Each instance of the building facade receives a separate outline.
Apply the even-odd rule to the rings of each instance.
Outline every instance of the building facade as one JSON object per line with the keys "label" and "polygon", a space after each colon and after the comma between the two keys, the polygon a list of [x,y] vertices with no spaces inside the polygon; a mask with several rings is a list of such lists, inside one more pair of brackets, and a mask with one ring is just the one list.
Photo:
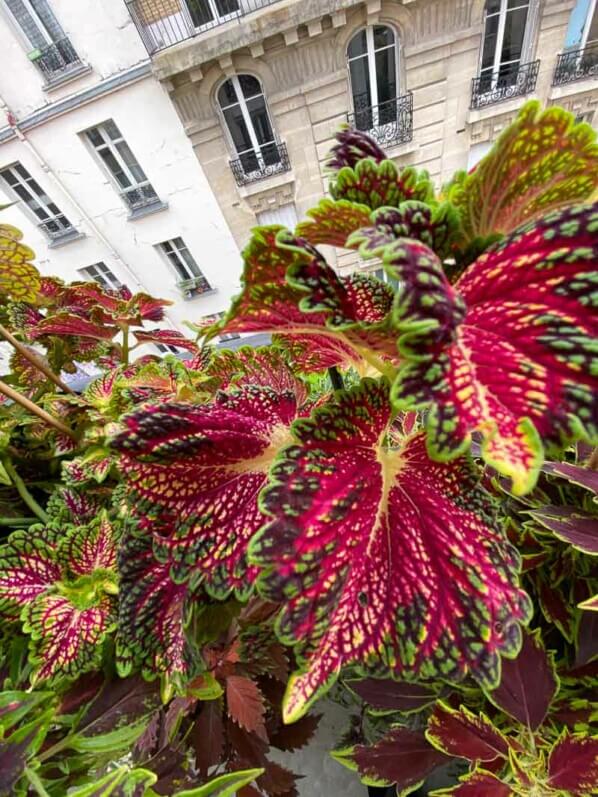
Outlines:
{"label": "building facade", "polygon": [[[272,0],[127,0],[128,7],[152,61],[154,73],[168,92],[239,247],[244,246],[255,223],[279,222],[289,226],[326,192],[323,162],[339,124],[347,122],[373,134],[400,165],[414,165],[428,170],[438,186],[456,170],[473,166],[529,97],[537,97],[547,105],[558,104],[593,122],[598,101],[598,36],[595,0]],[[338,251],[326,253],[342,273],[356,267],[356,254]]]}
{"label": "building facade", "polygon": [[122,284],[176,302],[168,311],[167,325],[184,331],[183,320],[195,321],[226,309],[239,284],[240,260],[238,247],[177,114],[163,86],[154,78],[149,57],[122,0],[99,0],[91,4],[65,0],[0,0],[0,46],[3,68],[0,72],[0,204],[14,203],[0,215],[0,221],[22,228],[26,242],[35,250],[40,271],[69,280],[94,279],[111,288]]}

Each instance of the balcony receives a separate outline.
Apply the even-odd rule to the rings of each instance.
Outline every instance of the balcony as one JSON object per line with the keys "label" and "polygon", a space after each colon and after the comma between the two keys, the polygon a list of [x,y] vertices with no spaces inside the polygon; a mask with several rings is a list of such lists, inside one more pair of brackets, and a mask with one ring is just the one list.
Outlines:
{"label": "balcony", "polygon": [[475,110],[516,97],[525,95],[535,90],[540,61],[536,61],[524,64],[509,64],[502,67],[496,72],[487,72],[472,80],[472,93],[470,109]]}
{"label": "balcony", "polygon": [[182,280],[177,282],[177,286],[181,293],[183,298],[188,300],[200,295],[207,293],[214,291],[213,290],[207,280],[203,275],[201,275],[193,278]]}
{"label": "balcony", "polygon": [[73,46],[68,38],[63,38],[42,49],[36,50],[29,54],[31,60],[43,74],[48,84],[52,84],[61,80],[84,66],[80,60]]}
{"label": "balcony", "polygon": [[45,235],[53,241],[78,234],[77,232],[70,222],[63,214],[59,214],[53,217],[49,217],[37,226],[43,231]]}
{"label": "balcony", "polygon": [[598,75],[598,40],[579,50],[569,51],[558,55],[557,62],[552,82],[553,86],[557,86],[572,82],[583,78],[594,77]]}
{"label": "balcony", "polygon": [[259,151],[251,150],[244,152],[236,159],[230,161],[231,170],[239,187],[282,173],[289,171],[291,167],[287,149],[284,143],[273,142],[262,146]]}
{"label": "balcony", "polygon": [[349,125],[355,129],[366,132],[382,146],[394,145],[411,141],[413,137],[413,95],[411,91],[404,95],[375,106],[368,105],[369,95],[365,94],[354,97],[355,112],[347,115]]}
{"label": "balcony", "polygon": [[239,20],[247,15],[278,2],[278,0],[125,0],[128,9],[147,51],[151,55],[178,43],[194,37],[203,32],[235,20]]}

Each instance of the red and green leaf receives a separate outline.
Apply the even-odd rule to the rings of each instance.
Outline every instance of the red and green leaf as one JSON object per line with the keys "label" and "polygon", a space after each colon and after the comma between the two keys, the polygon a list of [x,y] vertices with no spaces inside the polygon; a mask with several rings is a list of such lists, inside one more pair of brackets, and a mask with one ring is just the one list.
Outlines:
{"label": "red and green leaf", "polygon": [[356,693],[360,698],[375,709],[405,713],[420,711],[435,702],[438,696],[438,691],[420,684],[386,679],[367,678],[360,680],[350,680],[346,682],[350,689]]}
{"label": "red and green leaf", "polygon": [[564,462],[552,462],[546,461],[542,468],[543,472],[563,478],[572,483],[583,487],[598,495],[598,472],[587,467],[582,467]]}
{"label": "red and green leaf", "polygon": [[433,405],[428,417],[429,449],[434,458],[447,461],[467,448],[472,431],[482,434],[482,454],[488,463],[512,480],[512,491],[520,495],[533,487],[543,460],[543,442],[562,444],[563,438],[594,437],[598,430],[594,342],[598,334],[598,319],[591,305],[596,301],[592,286],[596,278],[598,211],[594,206],[577,206],[551,215],[520,229],[474,262],[455,285],[467,305],[467,313],[457,332],[457,341],[430,362],[409,362],[402,368],[393,389],[393,399],[398,408],[411,409]]}
{"label": "red and green leaf", "polygon": [[492,702],[502,710],[533,731],[537,729],[545,719],[551,702],[557,692],[559,687],[552,656],[545,651],[539,632],[524,633],[523,645],[515,658],[502,660],[501,675],[499,685],[487,693]]}
{"label": "red and green leaf", "polygon": [[578,550],[591,555],[598,555],[598,517],[584,512],[573,507],[544,505],[541,509],[529,512],[534,519],[547,528],[559,539],[568,543]]}
{"label": "red and green leaf", "polygon": [[154,536],[154,548],[159,560],[171,562],[171,575],[178,583],[193,576],[203,581],[207,592],[222,599],[234,589],[246,593],[255,577],[256,569],[247,567],[246,552],[248,542],[264,521],[257,504],[257,496],[264,485],[271,462],[288,437],[288,428],[297,411],[295,396],[289,392],[278,394],[270,388],[249,385],[229,394],[220,393],[210,405],[199,406],[171,403],[147,407],[124,418],[125,430],[112,443],[123,455],[121,463],[133,511],[169,530]]}
{"label": "red and green leaf", "polygon": [[41,529],[35,530],[31,528],[27,531],[17,531],[12,534],[8,542],[0,550],[0,611],[3,616],[16,620],[21,612],[22,608],[51,589],[61,576],[61,569],[56,560],[53,548],[48,544]]}
{"label": "red and green leaf", "polygon": [[323,244],[342,248],[346,246],[348,236],[356,230],[369,225],[370,221],[370,210],[367,206],[341,199],[336,201],[324,197],[316,207],[306,211],[310,219],[299,223],[296,228],[296,235],[306,240],[313,246]]}
{"label": "red and green leaf", "polygon": [[508,740],[492,723],[484,714],[476,715],[464,706],[454,710],[442,701],[438,701],[429,719],[426,734],[427,739],[439,750],[450,756],[456,756],[470,760],[488,762],[493,761],[498,757],[507,758],[509,750]]}
{"label": "red and green leaf", "polygon": [[586,797],[591,794],[595,794],[598,789],[598,735],[593,737],[572,735],[565,730],[550,752],[548,762],[549,785],[556,790],[565,792],[576,797]]}
{"label": "red and green leaf", "polygon": [[425,453],[425,438],[419,434],[407,439],[399,449],[387,450],[382,443],[391,421],[387,383],[364,380],[357,388],[336,394],[335,400],[316,410],[310,419],[298,421],[292,429],[298,444],[285,449],[271,471],[272,485],[262,496],[263,510],[275,518],[251,541],[250,560],[265,568],[258,585],[265,599],[285,604],[277,626],[283,642],[295,644],[301,667],[289,682],[283,714],[288,722],[297,718],[335,681],[342,669],[351,665],[377,675],[404,674],[455,679],[469,671],[486,684],[498,681],[500,652],[514,654],[520,641],[518,622],[529,617],[529,600],[517,587],[518,559],[496,524],[490,499],[478,485],[472,465],[464,458],[448,465],[432,462]]}
{"label": "red and green leaf", "polygon": [[598,186],[598,148],[594,131],[588,124],[575,124],[573,115],[558,107],[552,107],[541,110],[540,102],[530,101],[521,110],[515,122],[502,133],[491,150],[465,178],[448,190],[448,196],[460,212],[465,233],[469,240],[499,232],[509,234],[518,226],[564,206],[589,199]]}
{"label": "red and green leaf", "polygon": [[156,329],[152,330],[135,330],[133,333],[136,339],[140,343],[157,343],[174,347],[193,352],[197,351],[197,344],[177,331],[169,329]]}
{"label": "red and green leaf", "polygon": [[75,314],[67,312],[60,312],[43,319],[29,333],[30,337],[34,340],[46,335],[65,335],[91,338],[97,340],[111,340],[118,331],[118,327],[94,322]]}
{"label": "red and green leaf", "polygon": [[62,541],[58,545],[56,557],[61,566],[73,577],[92,574],[95,570],[115,570],[116,566],[118,538],[114,527],[104,512],[99,518],[88,525],[77,526],[70,530]]}
{"label": "red and green leaf", "polygon": [[368,158],[372,159],[376,164],[386,160],[386,155],[375,140],[364,132],[343,127],[335,135],[336,142],[330,150],[325,166],[329,173],[333,174],[345,167],[353,167],[361,160]]}
{"label": "red and green leaf", "polygon": [[462,777],[458,786],[446,789],[436,790],[430,793],[431,797],[465,797],[514,797],[514,793],[511,789],[510,786],[502,781],[492,773],[479,768],[473,772]]}
{"label": "red and green leaf", "polygon": [[31,262],[35,257],[34,251],[21,242],[23,235],[21,231],[9,225],[0,224],[0,293],[8,295],[16,301],[33,302],[37,300],[40,288],[40,275],[37,269]]}

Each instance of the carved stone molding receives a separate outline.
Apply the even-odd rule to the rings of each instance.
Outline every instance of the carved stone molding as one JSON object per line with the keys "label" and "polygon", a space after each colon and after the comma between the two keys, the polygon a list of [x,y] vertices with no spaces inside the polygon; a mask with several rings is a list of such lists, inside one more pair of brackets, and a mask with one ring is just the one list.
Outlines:
{"label": "carved stone molding", "polygon": [[240,192],[252,211],[256,214],[268,210],[272,210],[283,206],[293,202],[295,198],[295,187],[294,180],[275,187],[269,187],[264,190],[253,193]]}

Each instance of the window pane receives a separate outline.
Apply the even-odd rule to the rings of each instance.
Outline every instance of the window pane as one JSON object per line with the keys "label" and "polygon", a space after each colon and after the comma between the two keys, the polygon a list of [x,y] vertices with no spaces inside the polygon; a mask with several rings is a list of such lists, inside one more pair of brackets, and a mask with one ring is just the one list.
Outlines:
{"label": "window pane", "polygon": [[110,149],[104,149],[98,153],[109,170],[122,188],[127,188],[132,185],[127,175],[125,174],[117,160]]}
{"label": "window pane", "polygon": [[6,0],[6,4],[33,48],[43,49],[48,46],[48,41],[38,23],[26,7],[22,0]]}
{"label": "window pane", "polygon": [[590,26],[587,39],[587,43],[598,40],[598,5],[597,3],[594,13]]}
{"label": "window pane", "polygon": [[262,94],[262,90],[259,81],[251,75],[240,75],[238,78],[243,94],[246,99]]}
{"label": "window pane", "polygon": [[123,137],[119,129],[113,120],[109,120],[102,125],[102,126],[108,135],[112,140],[117,140]]}
{"label": "window pane", "polygon": [[120,141],[115,145],[117,150],[130,170],[137,182],[143,182],[147,179],[145,174],[139,165],[129,147],[125,141]]}
{"label": "window pane", "polygon": [[239,5],[237,0],[215,0],[216,7],[219,15],[224,16],[235,12],[239,10]]}
{"label": "window pane", "polygon": [[486,13],[489,15],[494,13],[498,13],[500,10],[501,0],[487,0],[486,5]]}
{"label": "window pane", "polygon": [[180,250],[180,255],[192,276],[201,276],[201,272],[186,246]]}
{"label": "window pane", "polygon": [[361,58],[350,62],[350,70],[351,84],[353,99],[353,105],[356,112],[372,106],[368,66],[366,58]]}
{"label": "window pane", "polygon": [[260,145],[273,141],[273,134],[263,96],[259,96],[247,101],[247,107],[252,123],[255,135]]}
{"label": "window pane", "polygon": [[486,69],[493,67],[497,43],[497,37],[499,21],[499,16],[494,16],[486,20],[484,38],[481,68]]}
{"label": "window pane", "polygon": [[196,27],[200,27],[214,20],[212,11],[207,0],[186,0],[193,23]]}
{"label": "window pane", "polygon": [[507,0],[507,9],[511,9],[523,7],[524,6],[528,8],[529,4],[528,0]]}
{"label": "window pane", "polygon": [[350,59],[356,56],[365,54],[367,50],[366,34],[366,30],[360,30],[351,40],[348,46],[347,54]]}
{"label": "window pane", "polygon": [[232,82],[229,78],[218,91],[218,98],[221,108],[237,103],[238,99]]}
{"label": "window pane", "polygon": [[521,60],[523,42],[527,17],[527,8],[523,8],[518,10],[508,12],[506,15],[504,36],[501,57],[501,63],[517,60]]}
{"label": "window pane", "polygon": [[395,48],[389,48],[375,53],[376,74],[378,95],[378,105],[396,99],[396,87],[395,54]]}
{"label": "window pane", "polygon": [[49,214],[41,206],[22,185],[17,183],[12,188],[19,197],[40,220],[44,220],[49,218]]}
{"label": "window pane", "polygon": [[239,157],[243,171],[247,174],[256,171],[260,168],[256,154],[252,151],[248,151],[240,155]]}
{"label": "window pane", "polygon": [[87,136],[92,145],[96,148],[104,144],[104,140],[101,134],[97,128],[95,128],[87,131]]}
{"label": "window pane", "polygon": [[279,150],[275,143],[263,146],[260,150],[261,154],[263,160],[266,165],[273,165],[277,164],[281,162],[281,158]]}
{"label": "window pane", "polygon": [[223,113],[236,150],[240,153],[248,149],[252,148],[251,140],[239,105],[225,109]]}
{"label": "window pane", "polygon": [[374,26],[373,32],[374,40],[374,48],[377,49],[394,44],[394,36],[393,32],[389,27],[383,26]]}
{"label": "window pane", "polygon": [[47,0],[29,0],[30,3],[46,30],[54,42],[64,38],[64,33],[61,27],[48,4]]}

